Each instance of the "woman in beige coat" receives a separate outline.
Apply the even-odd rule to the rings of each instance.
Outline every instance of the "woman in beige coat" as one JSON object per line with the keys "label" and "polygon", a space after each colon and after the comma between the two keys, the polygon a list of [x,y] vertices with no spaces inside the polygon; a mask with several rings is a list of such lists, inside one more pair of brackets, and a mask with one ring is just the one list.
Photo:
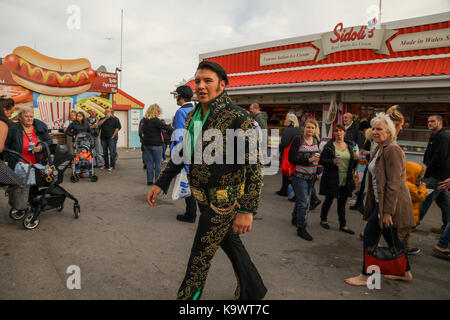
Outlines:
{"label": "woman in beige coat", "polygon": [[[398,237],[397,228],[405,228],[414,226],[414,221],[410,194],[406,184],[405,156],[401,149],[395,141],[396,135],[396,131],[393,121],[384,113],[378,113],[376,117],[371,120],[371,124],[373,131],[373,139],[378,145],[374,152],[369,165],[368,193],[366,200],[364,219],[368,220],[364,232],[364,241],[363,243],[364,251],[369,247],[375,245],[381,233],[388,244],[404,250],[404,246]],[[370,275],[367,271],[367,267],[364,260],[363,265],[362,273],[358,276],[344,280],[348,285],[367,286],[367,280]],[[406,275],[403,277],[385,275],[387,279],[399,279],[408,281],[412,280],[409,262],[407,257]]]}

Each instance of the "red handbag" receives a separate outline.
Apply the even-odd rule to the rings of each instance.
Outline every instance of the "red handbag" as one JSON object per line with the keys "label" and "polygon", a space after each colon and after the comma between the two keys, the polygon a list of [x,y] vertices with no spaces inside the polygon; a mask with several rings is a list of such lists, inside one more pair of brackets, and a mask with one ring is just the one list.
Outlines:
{"label": "red handbag", "polygon": [[282,174],[289,177],[290,176],[294,174],[296,167],[295,165],[290,162],[289,161],[289,153],[292,143],[294,139],[293,139],[289,145],[289,146],[284,149],[282,159],[281,166],[281,170]]}
{"label": "red handbag", "polygon": [[[378,266],[380,269],[380,273],[386,275],[391,275],[404,276],[406,272],[406,268],[407,264],[406,256],[403,249],[396,248],[395,243],[393,247],[379,247],[378,244],[381,237],[381,232],[380,237],[374,246],[372,246],[366,249],[364,254],[365,256],[365,266],[366,268],[372,265]],[[390,228],[392,237],[393,240],[393,235],[392,228]]]}

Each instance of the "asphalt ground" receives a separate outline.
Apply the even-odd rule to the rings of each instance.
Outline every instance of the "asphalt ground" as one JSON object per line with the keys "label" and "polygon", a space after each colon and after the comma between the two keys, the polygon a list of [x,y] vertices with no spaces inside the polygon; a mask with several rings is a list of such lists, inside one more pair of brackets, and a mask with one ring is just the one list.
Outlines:
{"label": "asphalt ground", "polygon": [[[63,212],[54,210],[43,213],[38,227],[34,230],[24,230],[20,221],[12,221],[8,216],[9,208],[6,197],[0,194],[0,299],[174,299],[184,274],[197,224],[179,222],[175,218],[177,214],[184,213],[185,201],[172,201],[171,194],[159,197],[157,208],[150,208],[144,199],[148,190],[145,170],[143,170],[140,150],[119,150],[119,159],[114,173],[98,170],[99,181],[95,183],[83,178],[79,183],[71,183],[68,170],[62,186],[78,198],[81,208],[80,219],[74,219],[73,202],[67,198]],[[433,256],[432,249],[439,236],[429,230],[440,225],[440,209],[434,204],[420,226],[412,233],[411,244],[422,249],[420,255],[409,257],[414,279],[411,283],[381,279],[381,288],[372,290],[365,287],[350,287],[342,279],[359,274],[362,261],[362,243],[358,235],[365,225],[359,212],[347,209],[348,226],[357,233],[349,235],[339,231],[335,202],[329,213],[330,231],[319,227],[320,206],[308,214],[308,230],[315,239],[310,243],[296,236],[296,228],[290,224],[293,203],[273,193],[281,186],[281,175],[273,176],[265,176],[258,217],[263,220],[255,220],[252,232],[243,235],[242,239],[268,290],[266,299],[283,300],[322,299],[340,300],[442,299],[450,299],[450,275],[449,262]],[[236,282],[231,263],[220,249],[213,260],[202,299],[233,299]],[[81,289],[69,290],[66,285],[73,272],[66,269],[74,265],[80,268]]]}

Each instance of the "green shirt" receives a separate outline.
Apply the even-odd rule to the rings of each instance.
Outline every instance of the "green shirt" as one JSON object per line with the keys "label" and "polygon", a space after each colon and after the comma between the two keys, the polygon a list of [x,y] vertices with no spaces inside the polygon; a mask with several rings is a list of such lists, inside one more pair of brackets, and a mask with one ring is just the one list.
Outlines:
{"label": "green shirt", "polygon": [[336,156],[340,156],[340,163],[338,167],[339,181],[339,186],[342,187],[346,185],[347,175],[349,165],[350,161],[350,153],[347,148],[343,151],[339,150],[335,145],[335,150]]}
{"label": "green shirt", "polygon": [[194,153],[194,149],[199,136],[202,131],[202,128],[207,119],[210,114],[210,110],[209,109],[204,118],[203,115],[203,109],[200,105],[196,111],[195,111],[192,119],[190,123],[188,128],[188,132],[190,136],[190,142],[191,157],[192,157]]}

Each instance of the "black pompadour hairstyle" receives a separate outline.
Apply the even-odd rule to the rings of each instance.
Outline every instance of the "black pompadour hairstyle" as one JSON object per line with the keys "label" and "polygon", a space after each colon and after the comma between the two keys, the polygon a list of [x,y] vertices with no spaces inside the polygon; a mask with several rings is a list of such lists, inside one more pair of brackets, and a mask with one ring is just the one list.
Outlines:
{"label": "black pompadour hairstyle", "polygon": [[224,81],[227,86],[229,83],[226,71],[225,70],[221,65],[215,62],[207,60],[205,60],[199,63],[197,70],[204,69],[208,69],[214,72],[218,75],[219,79]]}

